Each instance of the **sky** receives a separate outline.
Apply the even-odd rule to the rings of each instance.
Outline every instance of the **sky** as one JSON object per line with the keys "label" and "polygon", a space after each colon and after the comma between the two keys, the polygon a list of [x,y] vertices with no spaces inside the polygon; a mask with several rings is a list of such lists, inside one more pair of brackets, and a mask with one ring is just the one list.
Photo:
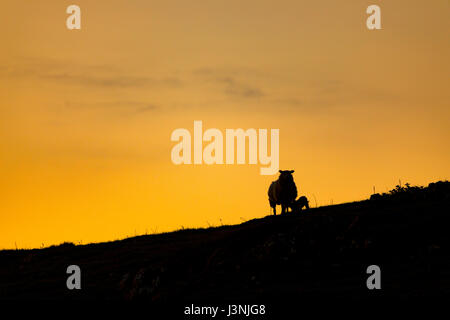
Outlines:
{"label": "sky", "polygon": [[[82,244],[115,240],[140,234],[238,223],[271,214],[266,191],[277,175],[260,175],[260,165],[174,165],[171,160],[171,151],[175,144],[169,139],[176,128],[187,128],[192,134],[194,120],[202,120],[204,129],[280,129],[280,169],[295,169],[294,178],[301,195],[307,195],[312,207],[366,199],[373,191],[386,192],[400,182],[424,186],[432,181],[449,179],[450,142],[450,25],[448,0],[346,1],[322,0],[315,1],[213,0],[184,1],[104,0],[40,1],[8,0],[3,2],[0,14],[0,176],[0,248],[35,248],[69,241]],[[381,30],[368,30],[366,8],[374,3],[381,7]],[[66,7],[76,3],[81,9],[81,30],[68,30]]]}

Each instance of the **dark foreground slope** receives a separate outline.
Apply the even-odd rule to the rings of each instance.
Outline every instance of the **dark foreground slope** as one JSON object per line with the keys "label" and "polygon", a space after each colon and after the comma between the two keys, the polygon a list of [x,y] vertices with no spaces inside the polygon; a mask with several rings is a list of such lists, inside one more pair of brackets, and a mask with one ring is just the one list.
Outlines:
{"label": "dark foreground slope", "polygon": [[[325,298],[361,299],[383,297],[450,297],[450,260],[449,251],[450,203],[448,182],[432,187],[371,197],[372,200],[311,209],[296,215],[272,216],[247,222],[240,225],[196,230],[186,230],[158,235],[142,236],[115,242],[77,246],[68,244],[39,250],[13,250],[0,252],[0,299],[105,299],[144,300],[155,303],[176,301],[221,303],[228,302],[262,302],[268,300]],[[73,264],[79,265],[82,272],[82,289],[69,291],[66,287],[66,267]],[[366,286],[366,267],[374,264],[381,268],[382,290],[368,290]]]}

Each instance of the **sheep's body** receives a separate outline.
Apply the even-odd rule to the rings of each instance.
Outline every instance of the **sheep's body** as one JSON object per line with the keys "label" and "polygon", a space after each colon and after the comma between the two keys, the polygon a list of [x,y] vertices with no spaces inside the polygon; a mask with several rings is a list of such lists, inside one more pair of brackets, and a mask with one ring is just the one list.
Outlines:
{"label": "sheep's body", "polygon": [[273,210],[274,215],[276,215],[276,205],[281,205],[282,209],[282,213],[285,213],[288,207],[290,207],[295,200],[297,196],[297,189],[294,181],[292,176],[293,170],[280,170],[280,175],[278,180],[272,182],[270,186],[268,191],[269,203]]}
{"label": "sheep's body", "polygon": [[306,196],[301,196],[301,197],[293,202],[290,207],[291,207],[292,212],[300,212],[305,206],[305,209],[309,209],[309,202]]}

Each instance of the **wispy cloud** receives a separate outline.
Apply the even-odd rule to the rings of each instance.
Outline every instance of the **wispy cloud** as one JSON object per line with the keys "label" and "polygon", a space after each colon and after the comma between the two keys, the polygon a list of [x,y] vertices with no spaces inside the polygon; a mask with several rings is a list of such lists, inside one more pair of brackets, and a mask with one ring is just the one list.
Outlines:
{"label": "wispy cloud", "polygon": [[264,95],[261,89],[257,88],[241,82],[232,77],[226,77],[224,78],[216,78],[217,82],[222,83],[225,85],[224,91],[226,95],[247,98],[258,98]]}
{"label": "wispy cloud", "polygon": [[144,106],[139,108],[135,111],[135,113],[140,114],[154,111],[159,108],[158,107],[154,105],[149,104],[149,105]]}
{"label": "wispy cloud", "polygon": [[204,78],[207,82],[219,84],[224,94],[231,97],[246,98],[259,98],[264,96],[263,90],[254,84],[250,84],[252,81],[248,79],[248,74],[244,72],[244,70],[235,69],[225,70],[219,70],[205,67],[196,69],[193,72],[194,75]]}
{"label": "wispy cloud", "polygon": [[0,66],[0,75],[8,77],[34,77],[43,80],[55,82],[64,85],[74,85],[90,87],[105,87],[109,88],[114,87],[120,88],[149,86],[150,87],[165,87],[174,88],[182,86],[182,80],[175,76],[157,77],[135,74],[120,69],[114,66],[102,65],[86,65],[74,63],[65,63],[50,59],[26,59],[20,58],[13,66]]}
{"label": "wispy cloud", "polygon": [[40,78],[55,81],[59,83],[72,84],[93,87],[91,86],[102,87],[133,87],[152,86],[177,87],[181,86],[181,80],[177,78],[165,78],[159,79],[141,76],[109,75],[89,74],[85,73],[83,74],[71,73],[58,73],[54,74],[43,74],[39,75]]}
{"label": "wispy cloud", "polygon": [[111,101],[91,102],[69,101],[64,102],[67,108],[79,108],[90,109],[92,110],[97,108],[106,109],[113,111],[120,112],[123,114],[133,115],[134,114],[140,114],[155,111],[160,109],[157,105],[144,101],[119,100],[120,101]]}

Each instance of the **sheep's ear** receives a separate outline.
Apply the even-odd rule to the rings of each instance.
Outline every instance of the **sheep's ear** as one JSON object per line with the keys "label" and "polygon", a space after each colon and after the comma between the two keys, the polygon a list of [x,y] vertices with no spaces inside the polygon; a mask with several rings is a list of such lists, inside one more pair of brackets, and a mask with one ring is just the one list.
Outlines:
{"label": "sheep's ear", "polygon": [[294,170],[290,170],[290,173],[294,173],[296,171]]}
{"label": "sheep's ear", "polygon": [[279,170],[279,173],[283,173],[283,170]]}

